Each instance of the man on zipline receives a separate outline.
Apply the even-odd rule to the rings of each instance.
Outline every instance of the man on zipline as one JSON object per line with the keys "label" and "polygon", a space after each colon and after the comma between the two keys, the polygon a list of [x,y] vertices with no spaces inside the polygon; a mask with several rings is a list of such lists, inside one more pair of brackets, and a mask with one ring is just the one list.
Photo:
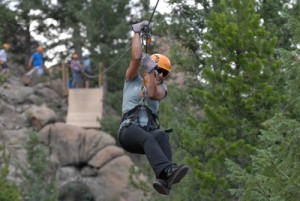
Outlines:
{"label": "man on zipline", "polygon": [[[146,54],[142,55],[141,35],[146,30],[151,30],[148,20],[132,25],[132,29],[134,32],[132,43],[131,60],[126,72],[123,93],[123,97],[122,110],[123,116],[119,132],[119,142],[122,147],[130,153],[145,154],[156,176],[157,180],[153,182],[154,189],[161,194],[168,195],[172,185],[179,182],[188,172],[188,167],[185,165],[178,166],[172,162],[172,153],[168,135],[167,133],[159,129],[157,112],[159,107],[160,100],[166,97],[167,93],[167,86],[163,82],[168,76],[171,70],[171,64],[169,59],[165,56],[161,54],[154,54],[150,56]],[[143,77],[139,74],[140,64],[146,71],[146,75]]]}

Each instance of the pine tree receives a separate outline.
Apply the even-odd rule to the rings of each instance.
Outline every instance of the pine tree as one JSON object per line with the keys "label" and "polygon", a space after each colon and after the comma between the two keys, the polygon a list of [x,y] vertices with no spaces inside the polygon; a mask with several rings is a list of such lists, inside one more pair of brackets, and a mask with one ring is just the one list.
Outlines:
{"label": "pine tree", "polygon": [[298,56],[299,50],[296,45],[300,43],[300,29],[296,28],[300,22],[299,13],[300,6],[298,2],[292,9],[293,12],[283,13],[287,22],[283,27],[292,35],[291,42],[292,46],[288,50],[282,49],[279,51],[281,59],[286,71],[282,72],[285,82],[285,93],[288,101],[283,104],[282,114],[278,114],[269,120],[263,123],[264,128],[259,139],[259,145],[256,150],[255,154],[252,155],[252,171],[247,171],[231,160],[226,161],[231,173],[228,177],[233,181],[239,181],[239,187],[231,190],[241,201],[255,201],[259,200],[264,201],[272,200],[289,201],[294,201],[299,200],[300,194],[300,178],[298,173],[300,168],[299,163],[300,159],[299,150],[299,131],[300,127],[299,120],[299,81],[296,76],[299,72],[300,64]]}
{"label": "pine tree", "polygon": [[39,133],[35,132],[31,132],[29,135],[29,138],[26,144],[27,157],[28,165],[24,165],[20,167],[22,172],[23,182],[21,186],[22,196],[25,201],[56,201],[58,196],[55,180],[55,174],[49,170],[48,153],[49,149],[40,144],[39,139]]}
{"label": "pine tree", "polygon": [[300,125],[298,121],[287,118],[281,115],[276,115],[275,117],[265,122],[264,123],[265,127],[260,138],[260,146],[256,149],[256,154],[252,156],[252,171],[248,172],[237,164],[229,160],[228,159],[227,164],[231,170],[230,179],[234,182],[238,181],[239,185],[239,188],[230,190],[235,195],[242,201],[267,201],[271,200],[282,201],[295,201],[299,200],[300,194],[300,179],[299,175],[300,165],[300,156],[299,143],[300,139],[299,135],[300,129]]}
{"label": "pine tree", "polygon": [[2,48],[2,44],[5,42],[10,42],[11,40],[10,41],[8,37],[12,32],[10,31],[14,31],[16,30],[11,28],[15,27],[16,22],[14,19],[15,16],[13,12],[8,9],[4,4],[2,6],[0,3],[0,36],[1,50]]}
{"label": "pine tree", "polygon": [[15,185],[10,181],[8,181],[7,177],[9,173],[9,170],[10,156],[6,151],[5,145],[3,143],[0,147],[0,200],[3,201],[20,201],[21,199],[21,197],[18,189],[16,185]]}
{"label": "pine tree", "polygon": [[287,20],[282,14],[283,9],[284,10],[289,10],[289,6],[288,5],[292,3],[291,1],[287,0],[261,0],[257,2],[258,10],[259,13],[264,22],[264,25],[269,32],[274,36],[278,37],[278,46],[286,49],[290,48],[291,44],[290,37],[291,39],[291,33],[281,25],[286,24]]}
{"label": "pine tree", "polygon": [[300,10],[300,3],[299,1],[288,11],[283,11],[283,15],[287,22],[283,27],[289,32],[291,36],[290,40],[292,45],[287,49],[282,48],[278,51],[282,62],[284,67],[283,76],[284,74],[284,82],[283,88],[288,100],[284,107],[285,115],[287,115],[291,118],[300,121],[300,106],[299,102],[300,94],[299,95],[300,89],[300,83],[298,77],[300,70],[300,58],[299,60],[300,51],[298,45],[300,42],[300,30],[298,25],[300,22],[300,18],[299,14]]}
{"label": "pine tree", "polygon": [[[260,17],[256,12],[253,0],[225,0],[218,3],[211,11],[206,23],[207,29],[203,39],[202,50],[203,60],[201,68],[195,68],[194,75],[194,81],[199,83],[192,88],[192,101],[193,105],[190,109],[190,114],[185,116],[186,120],[177,131],[178,135],[177,140],[188,155],[186,159],[192,170],[192,176],[187,179],[179,199],[185,199],[212,201],[219,200],[234,200],[228,189],[239,184],[234,181],[229,181],[227,177],[228,170],[225,165],[225,158],[231,159],[249,171],[250,154],[254,152],[262,122],[273,116],[279,109],[279,103],[282,99],[281,95],[276,91],[276,81],[272,77],[279,72],[280,64],[273,55],[277,40],[268,33],[260,22]],[[202,111],[196,111],[200,105]]]}

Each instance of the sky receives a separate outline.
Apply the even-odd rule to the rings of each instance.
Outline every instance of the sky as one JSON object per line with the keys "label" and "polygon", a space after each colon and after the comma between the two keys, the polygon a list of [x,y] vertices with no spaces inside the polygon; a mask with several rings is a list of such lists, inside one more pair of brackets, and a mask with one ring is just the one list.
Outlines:
{"label": "sky", "polygon": [[[32,22],[30,26],[31,33],[32,37],[40,43],[46,45],[46,47],[49,42],[48,39],[43,36],[38,34],[34,32],[36,25],[37,27],[37,22]],[[165,1],[167,0],[159,0],[159,2],[156,9],[156,12],[165,13],[170,13],[172,9],[170,5]],[[63,46],[58,46],[53,49],[49,50],[48,49],[46,53],[44,53],[52,57],[55,53],[55,52],[59,52],[66,51],[66,48]],[[58,38],[60,39],[69,38],[70,36],[69,34],[65,33],[60,34],[56,33]],[[9,0],[9,5],[10,9],[15,10],[15,7],[17,3],[17,1]],[[50,67],[58,62],[57,60],[52,60],[54,61],[46,61],[45,64],[46,67]],[[155,9],[154,8],[157,2],[157,0],[150,0],[150,2],[151,8]],[[38,15],[40,14],[40,11],[32,11],[31,14]],[[56,22],[52,20],[48,20],[48,23],[52,23],[56,24]],[[51,0],[52,3],[55,4],[57,3],[57,0]],[[139,1],[137,0],[131,0],[134,3]],[[138,12],[140,11],[132,10],[133,14],[134,12]],[[189,1],[193,1],[191,0],[186,0]]]}
{"label": "sky", "polygon": [[[164,13],[168,13],[172,11],[172,7],[165,1],[167,0],[159,0],[159,2],[156,9],[156,12]],[[44,37],[41,35],[39,35],[33,31],[37,25],[37,22],[33,22],[30,27],[32,37],[34,38],[42,44],[46,44],[49,43],[48,39]],[[61,52],[66,51],[66,48],[63,46],[59,46],[47,51],[45,54],[52,57],[55,53],[56,52]],[[45,61],[45,66],[48,67],[49,67],[57,63],[58,61],[59,60],[55,59],[51,61]],[[57,36],[61,39],[65,38],[69,38],[71,36],[65,33],[63,33]],[[150,5],[153,10],[157,2],[157,0],[150,0]],[[189,3],[193,2],[193,0],[187,0],[187,3]],[[56,4],[56,0],[52,0],[52,3]],[[138,0],[132,0],[133,4],[135,2],[138,2]],[[87,51],[83,50],[83,53],[88,53]],[[137,12],[139,11],[132,10],[132,12]],[[49,24],[51,21],[53,24],[53,21],[49,20]]]}
{"label": "sky", "polygon": [[[159,2],[156,9],[156,12],[165,13],[171,12],[172,9],[170,5],[167,4],[165,0],[159,0]],[[66,48],[63,46],[59,46],[47,51],[46,54],[50,56],[54,55],[55,52],[59,52],[66,51]],[[31,34],[34,38],[43,44],[46,44],[48,41],[48,39],[42,36],[37,34],[33,31],[31,33]],[[45,61],[45,66],[47,67],[51,67],[51,66],[56,64],[58,61],[59,60],[55,59],[51,61]],[[151,8],[155,9],[154,8],[157,2],[157,0],[150,0],[150,2]],[[67,34],[61,34],[57,37],[62,38],[66,38],[71,37]],[[32,23],[31,28],[32,31],[36,25],[35,23]],[[132,2],[136,2],[139,0],[132,0]],[[55,1],[57,0],[52,0],[53,3],[57,2]],[[84,53],[88,53],[87,51],[83,51]],[[131,12],[135,12],[134,10]]]}
{"label": "sky", "polygon": [[[172,9],[171,6],[170,6],[166,3],[167,2],[163,0],[159,0],[159,2],[157,6],[157,11],[163,13],[170,13]],[[157,0],[150,0],[150,5],[154,8],[157,2]]]}

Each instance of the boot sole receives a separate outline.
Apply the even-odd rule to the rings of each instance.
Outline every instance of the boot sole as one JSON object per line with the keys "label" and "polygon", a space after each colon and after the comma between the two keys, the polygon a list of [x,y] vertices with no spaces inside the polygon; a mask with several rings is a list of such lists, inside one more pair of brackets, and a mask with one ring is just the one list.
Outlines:
{"label": "boot sole", "polygon": [[165,195],[169,195],[170,190],[167,186],[163,184],[158,181],[154,181],[153,184],[153,188],[159,193]]}
{"label": "boot sole", "polygon": [[178,170],[173,173],[173,174],[168,181],[168,186],[172,186],[171,185],[179,183],[181,180],[187,173],[189,169],[186,165],[181,165],[183,166],[179,166]]}

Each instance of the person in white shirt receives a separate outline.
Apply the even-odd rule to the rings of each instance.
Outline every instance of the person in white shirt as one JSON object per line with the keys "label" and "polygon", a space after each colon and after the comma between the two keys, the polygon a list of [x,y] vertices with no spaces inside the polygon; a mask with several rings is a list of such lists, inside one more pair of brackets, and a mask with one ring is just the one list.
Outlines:
{"label": "person in white shirt", "polygon": [[10,48],[10,45],[8,43],[4,43],[3,45],[3,49],[0,50],[0,62],[1,70],[1,74],[8,74],[9,72],[9,68],[7,64],[7,52]]}

